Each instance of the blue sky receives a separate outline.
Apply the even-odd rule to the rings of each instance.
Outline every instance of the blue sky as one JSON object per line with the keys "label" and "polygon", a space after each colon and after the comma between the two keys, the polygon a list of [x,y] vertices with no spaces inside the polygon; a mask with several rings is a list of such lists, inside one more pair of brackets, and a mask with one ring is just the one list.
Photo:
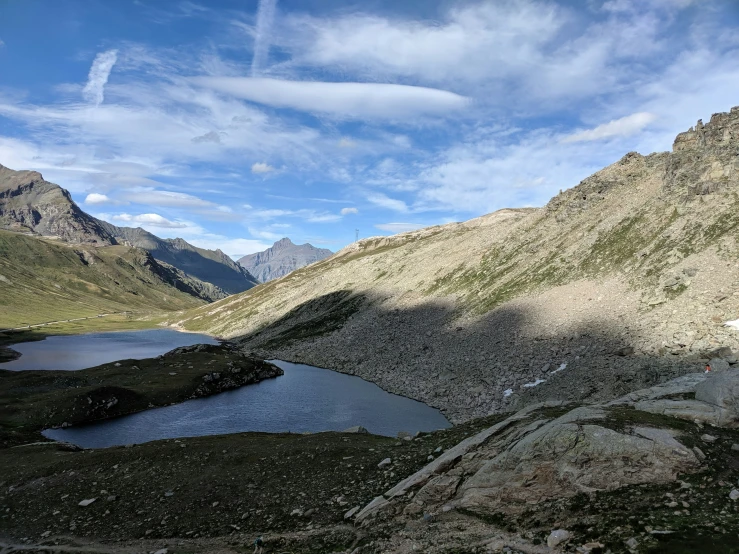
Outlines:
{"label": "blue sky", "polygon": [[675,134],[739,102],[739,4],[733,0],[588,0],[448,1],[228,0],[201,2],[169,0],[0,0],[0,163],[14,169],[35,169],[67,189],[85,210],[115,224],[143,227],[163,237],[181,236],[192,243],[238,256],[263,249],[282,236],[336,250],[353,241],[356,228],[362,238],[470,218],[505,207],[538,206],[629,151],[645,153],[669,149]]}

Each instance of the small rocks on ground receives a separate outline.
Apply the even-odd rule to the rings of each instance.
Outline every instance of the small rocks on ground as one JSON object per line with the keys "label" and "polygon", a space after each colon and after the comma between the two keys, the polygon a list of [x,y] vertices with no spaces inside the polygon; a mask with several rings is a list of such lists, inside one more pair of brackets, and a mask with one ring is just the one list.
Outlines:
{"label": "small rocks on ground", "polygon": [[387,466],[391,464],[392,462],[391,458],[385,458],[378,464],[378,468],[382,468]]}
{"label": "small rocks on ground", "polygon": [[90,505],[96,501],[98,499],[96,498],[92,498],[90,499],[85,499],[81,501],[80,501],[78,505],[82,507],[86,507]]}
{"label": "small rocks on ground", "polygon": [[569,531],[562,529],[558,529],[551,532],[547,539],[547,544],[550,548],[558,546],[565,542],[569,539],[571,535]]}

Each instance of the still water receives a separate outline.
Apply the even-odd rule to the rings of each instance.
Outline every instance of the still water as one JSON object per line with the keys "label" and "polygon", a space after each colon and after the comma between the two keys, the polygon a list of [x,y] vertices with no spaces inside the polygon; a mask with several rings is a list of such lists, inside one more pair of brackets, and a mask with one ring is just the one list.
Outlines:
{"label": "still water", "polygon": [[211,336],[200,334],[179,332],[169,329],[151,329],[147,330],[97,333],[77,335],[51,336],[39,341],[15,344],[11,347],[22,354],[20,358],[0,365],[0,369],[15,370],[77,370],[125,359],[141,359],[155,357],[178,347],[204,343],[209,344],[218,344]]}
{"label": "still water", "polygon": [[273,360],[286,373],[279,377],[206,398],[187,401],[181,404],[149,410],[120,418],[72,428],[46,430],[44,435],[52,439],[71,442],[87,448],[96,448],[145,442],[162,439],[254,431],[265,432],[304,432],[337,431],[358,425],[363,426],[375,434],[394,436],[400,431],[410,432],[429,431],[450,427],[450,423],[439,411],[419,402],[383,391],[377,386],[360,378],[306,365]]}

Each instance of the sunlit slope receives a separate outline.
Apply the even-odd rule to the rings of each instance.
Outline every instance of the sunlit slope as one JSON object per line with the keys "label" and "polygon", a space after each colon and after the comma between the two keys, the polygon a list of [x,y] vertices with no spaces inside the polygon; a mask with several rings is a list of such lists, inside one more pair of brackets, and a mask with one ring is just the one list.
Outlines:
{"label": "sunlit slope", "polygon": [[120,246],[96,247],[80,245],[73,246],[6,231],[0,231],[0,328],[10,328],[19,326],[123,311],[156,312],[186,309],[205,303],[170,285],[173,269],[158,264],[143,250]]}

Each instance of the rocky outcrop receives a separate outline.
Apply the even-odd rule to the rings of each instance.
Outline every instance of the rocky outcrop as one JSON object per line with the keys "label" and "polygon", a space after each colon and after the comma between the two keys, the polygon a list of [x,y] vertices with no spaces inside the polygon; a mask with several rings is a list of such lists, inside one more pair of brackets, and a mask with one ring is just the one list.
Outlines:
{"label": "rocky outcrop", "polygon": [[238,260],[238,263],[261,282],[264,283],[284,276],[298,269],[331,256],[333,253],[327,249],[317,248],[308,243],[301,245],[296,245],[288,238],[282,238],[267,250],[245,256]]}
{"label": "rocky outcrop", "polygon": [[699,450],[685,445],[696,441],[701,428],[686,429],[678,420],[668,417],[657,420],[639,408],[641,402],[669,401],[677,395],[688,395],[697,389],[703,390],[711,402],[719,402],[728,410],[739,410],[739,399],[731,392],[717,397],[709,391],[732,391],[739,380],[739,369],[709,377],[702,373],[685,376],[651,388],[634,392],[612,402],[574,407],[555,402],[530,406],[450,448],[422,469],[402,481],[374,500],[357,513],[356,522],[368,526],[401,513],[403,518],[445,513],[457,509],[485,517],[501,514],[520,514],[543,502],[556,501],[583,493],[588,495],[640,484],[654,485],[675,482],[679,476],[699,471],[706,456]]}
{"label": "rocky outcrop", "polygon": [[58,237],[68,243],[85,243],[103,246],[117,243],[115,239],[93,218],[84,213],[72,200],[68,191],[44,180],[40,173],[33,171],[14,171],[0,164],[0,228],[15,231],[37,233],[44,236]]}

